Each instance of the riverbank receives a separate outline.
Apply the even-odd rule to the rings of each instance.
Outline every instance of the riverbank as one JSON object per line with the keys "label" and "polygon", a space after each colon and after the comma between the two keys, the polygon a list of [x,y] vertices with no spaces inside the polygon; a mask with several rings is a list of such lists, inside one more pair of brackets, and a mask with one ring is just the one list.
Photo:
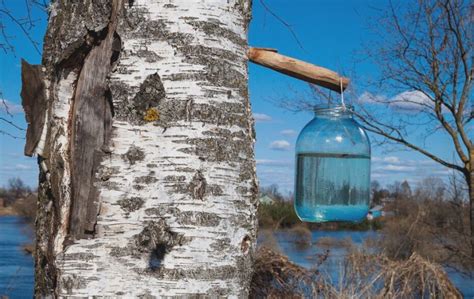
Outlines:
{"label": "riverbank", "polygon": [[18,216],[18,212],[11,206],[7,206],[9,207],[0,207],[0,216]]}

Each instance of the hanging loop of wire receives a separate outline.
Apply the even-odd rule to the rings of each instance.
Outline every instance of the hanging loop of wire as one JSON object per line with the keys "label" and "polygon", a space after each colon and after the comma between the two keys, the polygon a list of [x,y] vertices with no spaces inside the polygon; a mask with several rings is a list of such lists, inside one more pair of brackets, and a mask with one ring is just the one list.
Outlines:
{"label": "hanging loop of wire", "polygon": [[344,99],[344,92],[343,85],[342,76],[340,79],[340,90],[341,100],[341,104],[344,110],[346,109],[346,107]]}

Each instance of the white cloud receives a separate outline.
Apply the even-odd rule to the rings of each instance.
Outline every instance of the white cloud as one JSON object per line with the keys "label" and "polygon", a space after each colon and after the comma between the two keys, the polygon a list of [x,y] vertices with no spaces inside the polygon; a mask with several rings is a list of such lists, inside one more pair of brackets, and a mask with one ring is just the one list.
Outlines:
{"label": "white cloud", "polygon": [[254,113],[253,115],[256,122],[267,122],[272,120],[272,117],[266,114],[260,113]]}
{"label": "white cloud", "polygon": [[399,163],[400,161],[399,157],[395,156],[391,156],[383,157],[384,158],[374,156],[372,157],[371,158],[372,162],[384,162],[395,163]]}
{"label": "white cloud", "polygon": [[[424,110],[429,110],[434,109],[434,102],[424,93],[420,91],[404,91],[390,98],[383,95],[375,95],[369,92],[362,93],[356,101],[358,104],[362,104],[383,105],[391,109],[399,112],[408,114],[413,113],[417,113]],[[443,113],[449,112],[445,106],[442,106]]]}
{"label": "white cloud", "polygon": [[17,114],[22,113],[24,112],[22,106],[18,104],[16,104],[5,99],[0,99],[0,111],[3,112],[7,113],[7,111],[12,114]]}
{"label": "white cloud", "polygon": [[296,136],[298,133],[294,130],[290,129],[287,129],[280,131],[281,134],[288,137]]}
{"label": "white cloud", "polygon": [[385,157],[383,160],[383,161],[391,163],[399,163],[400,161],[400,159],[398,157],[394,156],[387,156],[389,157]]}
{"label": "white cloud", "polygon": [[415,169],[414,167],[410,166],[399,165],[387,164],[387,165],[380,167],[379,170],[386,171],[400,172],[407,171],[414,171]]}
{"label": "white cloud", "polygon": [[379,95],[375,95],[369,92],[365,92],[361,94],[357,100],[357,103],[362,104],[383,104],[385,103],[387,99],[385,96]]}
{"label": "white cloud", "polygon": [[402,159],[396,156],[389,156],[385,157],[372,157],[372,170],[371,175],[372,179],[381,180],[383,184],[396,180],[400,181],[404,180],[408,180],[410,183],[420,181],[429,176],[437,176],[443,179],[452,174],[452,170],[445,167],[436,162],[429,159],[422,159],[418,160],[408,159]]}
{"label": "white cloud", "polygon": [[394,109],[401,110],[407,112],[415,112],[429,108],[433,107],[434,104],[427,95],[419,91],[407,91],[400,93],[393,97],[389,101],[389,106]]}
{"label": "white cloud", "polygon": [[277,141],[273,141],[270,145],[270,148],[274,150],[285,151],[287,151],[291,149],[291,146],[289,142],[285,140],[275,140]]}

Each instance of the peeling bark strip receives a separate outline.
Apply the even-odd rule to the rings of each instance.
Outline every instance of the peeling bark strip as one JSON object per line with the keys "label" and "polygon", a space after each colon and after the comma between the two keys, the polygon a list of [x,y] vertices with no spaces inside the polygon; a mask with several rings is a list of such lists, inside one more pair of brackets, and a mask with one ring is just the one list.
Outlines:
{"label": "peeling bark strip", "polygon": [[112,4],[110,20],[105,38],[90,50],[83,63],[77,83],[73,107],[71,156],[73,197],[69,229],[70,239],[82,238],[87,233],[93,233],[99,208],[97,191],[93,185],[96,171],[102,156],[101,152],[107,144],[111,129],[112,107],[106,96],[107,88],[107,76],[111,69],[111,62],[113,54],[113,48],[114,36],[122,4],[120,0],[114,0]]}
{"label": "peeling bark strip", "polygon": [[257,182],[255,172],[253,120],[247,90],[247,27],[250,16],[251,0],[140,0],[119,2],[106,0],[52,1],[50,20],[44,46],[43,64],[47,85],[49,117],[47,140],[51,154],[44,162],[49,173],[41,175],[39,213],[37,229],[36,282],[35,293],[37,297],[108,297],[112,298],[197,297],[248,298],[256,236]]}
{"label": "peeling bark strip", "polygon": [[44,79],[43,77],[41,65],[31,65],[22,59],[22,86],[21,95],[23,108],[25,112],[26,121],[28,124],[24,154],[28,156],[32,156],[41,138],[46,116],[46,99]]}

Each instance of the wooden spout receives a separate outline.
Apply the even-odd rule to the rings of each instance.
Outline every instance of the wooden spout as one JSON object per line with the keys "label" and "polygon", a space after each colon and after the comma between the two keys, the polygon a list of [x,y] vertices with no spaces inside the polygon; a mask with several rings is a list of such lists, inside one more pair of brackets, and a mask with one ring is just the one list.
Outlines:
{"label": "wooden spout", "polygon": [[286,56],[277,53],[277,50],[268,48],[254,48],[250,47],[247,54],[250,61],[263,66],[295,78],[314,84],[330,89],[337,92],[341,92],[341,80],[343,90],[347,87],[350,81],[349,79],[341,76],[335,72],[328,69]]}

